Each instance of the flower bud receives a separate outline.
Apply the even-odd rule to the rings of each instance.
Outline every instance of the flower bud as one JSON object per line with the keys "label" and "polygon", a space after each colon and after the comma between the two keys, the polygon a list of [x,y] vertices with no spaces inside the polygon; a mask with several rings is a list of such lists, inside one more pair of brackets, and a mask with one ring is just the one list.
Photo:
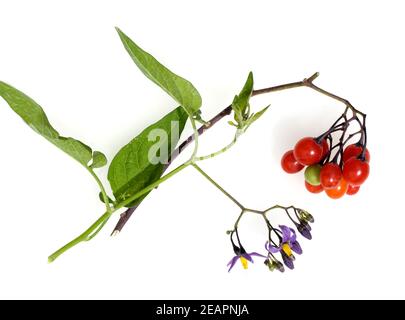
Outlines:
{"label": "flower bud", "polygon": [[312,215],[308,212],[304,210],[300,209],[298,209],[298,213],[299,219],[305,221],[305,222],[314,223],[314,219]]}
{"label": "flower bud", "polygon": [[272,273],[277,267],[276,263],[274,261],[267,259],[264,262],[264,263],[268,268]]}
{"label": "flower bud", "polygon": [[284,266],[281,262],[277,261],[276,264],[276,269],[282,273],[286,271],[285,270]]}
{"label": "flower bud", "polygon": [[311,229],[309,225],[304,223],[302,223],[297,226],[297,228],[298,232],[304,237],[309,240],[313,239],[312,238]]}

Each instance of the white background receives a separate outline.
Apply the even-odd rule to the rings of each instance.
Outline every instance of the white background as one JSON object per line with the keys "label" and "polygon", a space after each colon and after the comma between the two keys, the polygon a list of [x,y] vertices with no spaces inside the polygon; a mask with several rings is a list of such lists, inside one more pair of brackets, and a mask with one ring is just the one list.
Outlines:
{"label": "white background", "polygon": [[[238,214],[237,208],[195,171],[188,169],[163,185],[146,200],[120,236],[112,239],[109,234],[118,216],[92,241],[78,246],[52,264],[46,264],[48,255],[83,230],[103,212],[96,185],[81,166],[31,131],[11,110],[4,101],[0,101],[0,169],[1,175],[0,298],[220,298],[261,299],[306,298],[405,298],[403,231],[405,221],[403,181],[404,58],[403,33],[405,28],[403,1],[106,1],[0,1],[0,78],[28,94],[44,107],[52,123],[62,134],[75,137],[106,153],[109,159],[143,128],[177,105],[139,72],[123,48],[113,26],[118,26],[138,43],[177,73],[192,81],[203,96],[203,112],[207,119],[229,104],[251,70],[255,73],[255,88],[301,80],[316,71],[322,73],[316,84],[348,99],[368,115],[369,145],[372,156],[370,177],[357,196],[334,201],[323,195],[311,195],[304,190],[302,173],[294,176],[284,174],[279,165],[279,157],[301,137],[323,133],[343,110],[342,105],[305,88],[254,98],[255,110],[271,102],[272,108],[227,154],[200,165],[245,205],[259,209],[275,204],[295,204],[309,210],[316,218],[313,241],[302,240],[304,254],[298,257],[294,272],[270,273],[259,261],[244,272],[239,263],[229,275],[225,266],[233,254],[225,231],[231,227]],[[259,218],[253,215],[245,219],[242,231],[248,251],[262,251],[266,232]],[[233,132],[224,122],[202,138],[202,154],[227,144]],[[105,178],[107,169],[98,171]]]}

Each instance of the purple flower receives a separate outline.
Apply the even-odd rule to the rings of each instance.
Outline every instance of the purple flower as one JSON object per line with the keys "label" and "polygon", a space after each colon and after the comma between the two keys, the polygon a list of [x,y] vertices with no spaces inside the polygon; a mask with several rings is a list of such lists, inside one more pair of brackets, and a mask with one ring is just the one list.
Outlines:
{"label": "purple flower", "polygon": [[229,267],[228,271],[229,273],[236,263],[238,259],[240,260],[244,269],[247,269],[248,267],[248,262],[254,263],[252,256],[256,256],[266,258],[266,257],[258,253],[254,252],[249,253],[243,252],[239,252],[241,253],[236,253],[236,255],[231,259],[227,265]]}
{"label": "purple flower", "polygon": [[281,253],[284,263],[289,269],[294,269],[294,265],[293,262],[295,258],[292,252],[294,252],[298,254],[302,254],[302,249],[299,243],[296,239],[296,235],[295,230],[283,225],[279,226],[282,234],[281,241],[278,247],[274,245],[269,242],[266,242],[265,247],[270,253]]}

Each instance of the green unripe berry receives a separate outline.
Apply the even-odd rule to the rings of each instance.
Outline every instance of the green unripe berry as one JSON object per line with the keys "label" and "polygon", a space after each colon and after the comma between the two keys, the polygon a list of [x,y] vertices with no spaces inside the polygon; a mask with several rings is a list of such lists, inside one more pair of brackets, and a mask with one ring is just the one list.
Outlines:
{"label": "green unripe berry", "polygon": [[316,186],[320,185],[320,173],[322,166],[318,164],[314,165],[312,165],[307,167],[305,171],[305,180],[310,184],[314,186]]}

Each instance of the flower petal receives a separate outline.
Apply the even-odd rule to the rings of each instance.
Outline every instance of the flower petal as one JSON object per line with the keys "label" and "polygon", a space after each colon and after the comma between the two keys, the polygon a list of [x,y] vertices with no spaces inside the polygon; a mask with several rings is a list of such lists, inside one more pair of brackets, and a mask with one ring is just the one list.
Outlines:
{"label": "flower petal", "polygon": [[281,228],[282,234],[282,243],[288,242],[290,240],[291,234],[291,229],[288,227],[284,225],[279,225],[280,230]]}
{"label": "flower petal", "polygon": [[294,269],[294,265],[293,260],[289,257],[282,251],[281,253],[285,266],[292,270]]}
{"label": "flower petal", "polygon": [[281,248],[277,247],[276,247],[272,245],[267,241],[265,245],[266,250],[274,254],[280,252]]}
{"label": "flower petal", "polygon": [[300,255],[301,253],[302,255],[303,251],[298,241],[293,241],[295,242],[291,242],[290,245],[291,249],[296,253]]}
{"label": "flower petal", "polygon": [[291,228],[290,227],[291,234],[292,234],[290,238],[290,243],[291,243],[295,242],[297,237],[296,234],[295,230]]}
{"label": "flower petal", "polygon": [[252,263],[254,263],[253,258],[252,259],[251,254],[247,253],[243,253],[245,254],[240,255],[247,260]]}
{"label": "flower petal", "polygon": [[229,261],[230,262],[226,265],[229,266],[228,272],[230,272],[232,268],[233,268],[237,261],[239,257],[240,256],[235,256]]}
{"label": "flower petal", "polygon": [[251,256],[255,256],[260,257],[267,258],[267,257],[263,255],[256,252],[252,252],[248,254]]}

